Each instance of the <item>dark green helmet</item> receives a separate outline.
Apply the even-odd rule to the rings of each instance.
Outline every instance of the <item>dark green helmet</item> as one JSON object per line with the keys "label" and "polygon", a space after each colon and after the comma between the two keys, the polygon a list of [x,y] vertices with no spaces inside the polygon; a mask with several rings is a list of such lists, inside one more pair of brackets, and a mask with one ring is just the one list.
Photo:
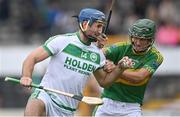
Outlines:
{"label": "dark green helmet", "polygon": [[136,48],[137,48],[135,44],[133,39],[131,38],[136,38],[150,40],[151,42],[148,46],[141,50],[140,52],[148,52],[151,48],[153,44],[155,39],[153,38],[155,38],[156,26],[154,22],[155,21],[153,21],[149,19],[140,19],[136,21],[129,29],[129,34],[131,42],[133,46],[133,49],[137,52]]}
{"label": "dark green helmet", "polygon": [[144,39],[149,39],[154,40],[155,33],[156,31],[156,27],[154,21],[147,19],[139,19],[141,20],[137,20],[129,29],[129,33],[130,37],[136,37]]}

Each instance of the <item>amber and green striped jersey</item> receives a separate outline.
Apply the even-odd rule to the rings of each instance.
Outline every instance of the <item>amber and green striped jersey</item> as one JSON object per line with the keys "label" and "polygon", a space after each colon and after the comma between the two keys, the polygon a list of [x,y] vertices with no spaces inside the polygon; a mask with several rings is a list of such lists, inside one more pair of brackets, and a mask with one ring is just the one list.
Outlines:
{"label": "amber and green striped jersey", "polygon": [[[133,59],[134,65],[135,66],[131,69],[127,69],[134,71],[143,68],[147,69],[151,74],[151,77],[153,74],[161,64],[163,60],[163,58],[159,51],[154,47],[153,47],[146,53],[138,54],[134,53],[133,49],[131,44],[127,42],[120,42],[105,48],[105,52],[106,58],[112,61],[116,64],[117,64],[119,60],[123,58],[124,56],[128,56],[129,58]],[[120,78],[109,87],[108,88],[104,88],[102,95],[104,97],[119,101],[133,103],[137,103],[142,104],[146,87],[150,77],[147,77],[143,82],[136,84],[134,84]]]}

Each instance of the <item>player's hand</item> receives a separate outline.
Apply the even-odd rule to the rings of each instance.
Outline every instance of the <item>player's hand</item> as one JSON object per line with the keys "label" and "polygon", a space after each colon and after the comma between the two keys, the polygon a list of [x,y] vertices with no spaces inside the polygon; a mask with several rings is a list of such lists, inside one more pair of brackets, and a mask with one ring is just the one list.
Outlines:
{"label": "player's hand", "polygon": [[133,68],[134,64],[133,60],[131,59],[127,56],[123,57],[118,63],[118,66],[119,68],[124,69]]}
{"label": "player's hand", "polygon": [[104,71],[109,73],[110,72],[111,72],[115,69],[116,65],[111,61],[110,60],[106,60],[106,63],[103,68]]}
{"label": "player's hand", "polygon": [[29,89],[32,89],[28,86],[30,86],[32,82],[32,79],[29,77],[22,77],[20,80],[20,84],[27,87],[29,87]]}
{"label": "player's hand", "polygon": [[103,48],[106,43],[107,43],[107,39],[108,39],[106,35],[102,33],[101,35],[97,36],[97,47],[102,48]]}

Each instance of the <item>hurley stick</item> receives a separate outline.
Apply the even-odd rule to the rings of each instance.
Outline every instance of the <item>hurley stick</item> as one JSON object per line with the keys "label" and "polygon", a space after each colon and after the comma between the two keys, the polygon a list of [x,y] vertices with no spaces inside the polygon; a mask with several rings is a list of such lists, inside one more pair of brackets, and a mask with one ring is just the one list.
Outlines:
{"label": "hurley stick", "polygon": [[[62,95],[67,96],[72,98],[83,102],[87,104],[94,105],[104,104],[103,103],[103,102],[101,98],[93,97],[84,96],[78,95],[73,94],[64,92],[62,91],[49,88],[44,87],[33,83],[29,86],[32,87],[40,89],[44,89],[43,90],[55,93]],[[16,84],[20,84],[20,80],[9,77],[7,77],[6,76],[5,81],[11,82]]]}

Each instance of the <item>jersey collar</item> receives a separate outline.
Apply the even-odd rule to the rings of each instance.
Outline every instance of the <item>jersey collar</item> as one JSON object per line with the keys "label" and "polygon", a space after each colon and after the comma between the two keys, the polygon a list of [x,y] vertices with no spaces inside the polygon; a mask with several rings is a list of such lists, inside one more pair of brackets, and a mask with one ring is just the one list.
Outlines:
{"label": "jersey collar", "polygon": [[83,42],[80,36],[80,32],[76,32],[76,34],[81,43],[83,43],[83,44],[88,46],[91,45],[91,42],[87,43]]}

